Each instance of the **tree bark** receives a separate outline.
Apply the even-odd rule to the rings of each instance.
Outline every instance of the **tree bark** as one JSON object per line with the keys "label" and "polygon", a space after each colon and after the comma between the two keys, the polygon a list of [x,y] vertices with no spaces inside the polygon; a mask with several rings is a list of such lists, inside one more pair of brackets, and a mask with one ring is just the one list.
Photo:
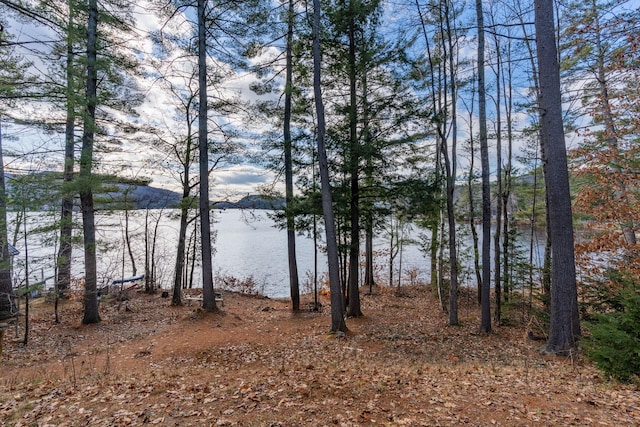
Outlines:
{"label": "tree bark", "polygon": [[85,270],[84,315],[82,322],[84,324],[98,323],[100,319],[98,308],[95,224],[95,217],[93,195],[93,179],[92,172],[95,126],[95,113],[97,101],[97,29],[98,19],[97,0],[89,0],[88,5],[87,61],[86,92],[86,113],[84,121],[84,126],[80,164],[80,178],[81,182],[80,197],[83,222]]}
{"label": "tree bark", "polygon": [[130,210],[127,201],[128,190],[126,190],[124,194],[125,196],[124,205],[125,203],[125,228],[124,233],[126,246],[128,254],[131,264],[131,272],[132,276],[137,276],[137,268],[134,255],[133,250],[131,243],[131,237],[129,227],[129,214]]}
{"label": "tree bark", "polygon": [[[449,325],[453,326],[459,324],[458,313],[458,261],[456,241],[456,227],[454,197],[455,189],[457,153],[457,113],[456,108],[457,102],[457,94],[456,75],[454,63],[453,34],[451,28],[449,2],[445,1],[444,23],[446,30],[442,40],[443,46],[443,51],[448,51],[448,60],[450,83],[449,87],[451,99],[451,155],[449,159],[447,141],[445,138],[441,147],[445,167],[446,177],[446,191],[447,193],[446,202],[449,238],[450,276],[449,311]],[[445,39],[447,43],[447,48],[444,48]],[[448,89],[445,83],[445,91]]]}
{"label": "tree bark", "polygon": [[547,163],[545,182],[548,198],[549,217],[552,239],[552,274],[550,326],[546,352],[557,354],[567,354],[576,349],[581,334],[579,320],[575,266],[574,242],[570,190],[562,114],[559,68],[554,28],[554,15],[553,0],[535,0],[535,17],[537,52],[539,67],[541,134],[541,145],[545,147],[543,161]]}
{"label": "tree bark", "polygon": [[[513,152],[513,113],[513,98],[512,93],[513,87],[513,72],[511,60],[512,56],[512,45],[509,39],[508,44],[506,65],[507,71],[502,73],[503,79],[507,79],[503,86],[505,100],[507,131],[507,155],[506,166],[504,174],[504,185],[503,190],[499,197],[502,197],[503,221],[503,279],[505,294],[505,301],[508,299],[514,285],[511,272],[510,258],[509,253],[511,249],[510,222],[508,205],[511,192],[511,179]],[[524,283],[522,289],[524,290]]]}
{"label": "tree bark", "polygon": [[57,258],[56,298],[63,297],[70,284],[71,272],[73,213],[73,190],[69,188],[72,184],[74,177],[75,135],[75,91],[76,93],[73,61],[75,56],[73,47],[72,36],[73,19],[75,15],[75,9],[70,2],[67,35],[66,82],[66,101],[67,105],[65,131],[65,145],[60,225],[60,237]]}
{"label": "tree bark", "polygon": [[201,235],[203,306],[204,310],[214,311],[218,309],[216,304],[213,283],[212,258],[211,230],[209,202],[209,167],[208,144],[208,126],[207,71],[206,61],[207,57],[206,30],[206,0],[198,0],[197,5],[198,27],[198,64],[199,98],[198,130],[200,187],[199,192],[200,197],[199,204]]}
{"label": "tree bark", "polygon": [[494,283],[495,301],[494,316],[495,322],[499,325],[501,320],[502,302],[502,294],[503,286],[501,274],[501,248],[502,216],[502,193],[503,189],[502,182],[502,150],[501,97],[501,70],[502,62],[499,42],[495,37],[496,59],[496,95],[495,99],[496,111],[496,210],[495,231],[494,238]]}
{"label": "tree bark", "polygon": [[12,284],[11,259],[8,247],[7,212],[7,203],[3,155],[2,154],[2,124],[0,121],[0,321],[13,317],[16,313],[15,297]]}
{"label": "tree bark", "polygon": [[294,196],[292,157],[291,118],[293,74],[292,47],[293,39],[294,5],[293,0],[289,0],[288,15],[287,19],[288,25],[286,51],[286,71],[285,94],[284,117],[283,129],[284,143],[286,209],[288,256],[288,262],[291,302],[293,311],[298,311],[300,308],[300,296],[298,270],[297,265],[294,215],[291,204]]}
{"label": "tree bark", "polygon": [[[184,183],[183,185],[183,197],[181,205],[181,209],[180,224],[177,249],[176,258],[172,299],[172,304],[177,306],[182,305],[182,292],[185,263],[186,236],[188,221],[188,211],[184,194]],[[185,180],[187,187],[189,183]]]}
{"label": "tree bark", "polygon": [[[475,196],[473,188],[475,181],[475,158],[476,154],[475,143],[475,139],[472,133],[470,137],[470,158],[469,171],[467,177],[467,186],[469,202],[469,226],[472,237],[473,259],[477,290],[477,300],[479,307],[481,304],[482,282],[482,274],[480,266],[480,261],[479,240],[475,221],[476,217]],[[469,127],[473,129],[473,115],[474,117],[473,107],[469,112]],[[474,100],[472,95],[471,104],[473,106]]]}
{"label": "tree bark", "polygon": [[481,0],[476,0],[476,14],[478,30],[478,85],[479,107],[479,133],[481,157],[482,191],[482,281],[481,304],[481,331],[488,333],[492,330],[491,321],[491,305],[490,301],[491,273],[490,251],[491,227],[491,200],[489,176],[490,172],[487,133],[486,114],[485,61],[484,16]]}
{"label": "tree bark", "polygon": [[188,219],[189,209],[192,205],[190,178],[190,174],[193,143],[192,136],[192,122],[190,112],[192,103],[188,101],[185,106],[187,133],[187,140],[184,160],[182,164],[183,169],[182,174],[182,193],[180,223],[174,278],[172,305],[182,305],[181,291],[184,287],[184,281],[186,278],[185,272],[186,266],[186,237],[188,225]]}
{"label": "tree bark", "polygon": [[326,243],[327,247],[331,306],[331,332],[346,332],[347,328],[344,318],[344,306],[340,283],[337,242],[328,164],[325,142],[326,128],[324,108],[321,90],[321,63],[320,40],[320,19],[321,13],[319,0],[313,0],[313,35],[314,93],[318,130],[317,137],[319,170],[321,182],[322,203],[325,225]]}
{"label": "tree bark", "polygon": [[359,264],[360,242],[360,228],[359,221],[360,217],[359,202],[359,168],[360,150],[357,132],[357,85],[356,48],[355,14],[353,1],[349,1],[349,21],[348,25],[349,47],[349,72],[350,94],[349,123],[349,148],[350,198],[350,234],[348,288],[348,296],[347,317],[362,317],[359,292]]}

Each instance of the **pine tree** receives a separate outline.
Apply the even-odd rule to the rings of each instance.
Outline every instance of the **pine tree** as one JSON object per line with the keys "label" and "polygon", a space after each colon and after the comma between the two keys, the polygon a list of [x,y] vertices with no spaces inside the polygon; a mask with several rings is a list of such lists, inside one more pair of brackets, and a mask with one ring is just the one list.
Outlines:
{"label": "pine tree", "polygon": [[550,328],[546,351],[555,354],[564,354],[573,351],[576,347],[581,334],[579,321],[575,264],[573,228],[566,149],[562,117],[562,103],[560,89],[560,78],[554,27],[554,12],[552,0],[536,0],[535,5],[536,40],[539,66],[541,137],[541,144],[543,148],[543,160],[547,165],[545,172],[545,184],[548,201],[548,215],[552,237],[552,275]]}
{"label": "pine tree", "polygon": [[16,56],[11,48],[12,36],[9,32],[4,30],[6,22],[0,16],[0,321],[12,317],[16,314],[15,296],[13,291],[11,257],[9,250],[9,239],[7,225],[7,205],[8,199],[6,189],[3,152],[3,122],[11,107],[23,97],[29,97],[29,91],[24,91],[22,87],[28,87],[28,81],[25,77],[25,70],[30,65],[21,58]]}

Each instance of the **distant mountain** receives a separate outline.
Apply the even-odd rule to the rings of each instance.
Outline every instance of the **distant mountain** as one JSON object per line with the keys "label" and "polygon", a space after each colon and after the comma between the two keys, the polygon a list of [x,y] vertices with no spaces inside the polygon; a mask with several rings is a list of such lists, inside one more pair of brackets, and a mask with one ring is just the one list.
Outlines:
{"label": "distant mountain", "polygon": [[236,202],[223,201],[214,203],[214,207],[218,209],[262,209],[277,210],[284,209],[285,205],[285,198],[276,198],[266,197],[259,195],[248,195]]}
{"label": "distant mountain", "polygon": [[109,192],[108,195],[115,196],[113,201],[124,202],[125,198],[125,192],[128,190],[126,194],[126,202],[133,204],[132,209],[152,209],[171,208],[178,207],[181,201],[182,194],[170,190],[144,185],[139,185],[133,186],[130,184],[115,184],[122,191],[114,192]]}
{"label": "distant mountain", "polygon": [[[181,193],[148,185],[150,180],[135,180],[109,175],[100,175],[101,183],[100,189],[94,193],[94,201],[97,208],[106,210],[111,209],[167,209],[179,207],[182,199]],[[27,209],[41,209],[47,206],[55,206],[60,203],[59,196],[62,184],[62,175],[58,172],[43,172],[35,174],[20,176],[6,175],[6,184],[8,193],[13,195],[19,186],[28,187],[31,200]],[[210,201],[212,207],[219,209],[284,209],[286,199],[269,197],[254,194],[245,196],[236,202],[224,201],[218,202]],[[79,202],[77,198],[75,209],[79,209]],[[16,208],[10,204],[9,209]]]}
{"label": "distant mountain", "polygon": [[[176,192],[156,187],[140,185],[134,186],[130,184],[116,184],[120,191],[112,191],[107,194],[108,198],[114,200],[106,205],[111,205],[119,203],[124,203],[126,191],[126,202],[130,205],[132,209],[149,209],[172,208],[179,207],[181,200],[181,194]],[[285,205],[285,198],[271,198],[258,195],[248,195],[236,202],[225,201],[217,202],[211,202],[212,206],[217,209],[268,209],[270,210],[283,209]]]}

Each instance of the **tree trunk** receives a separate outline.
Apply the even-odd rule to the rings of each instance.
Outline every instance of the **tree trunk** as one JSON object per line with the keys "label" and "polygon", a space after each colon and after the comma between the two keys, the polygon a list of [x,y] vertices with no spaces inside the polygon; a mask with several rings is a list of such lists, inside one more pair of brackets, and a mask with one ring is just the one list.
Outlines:
{"label": "tree trunk", "polygon": [[129,227],[129,207],[127,203],[127,196],[129,192],[125,191],[125,241],[128,255],[131,263],[131,267],[132,271],[131,272],[132,276],[137,276],[137,269],[131,243],[131,239]]}
{"label": "tree trunk", "polygon": [[501,258],[502,206],[502,145],[501,106],[501,69],[502,63],[499,43],[496,36],[495,49],[496,47],[496,95],[495,99],[496,111],[496,213],[494,243],[494,285],[495,299],[494,318],[496,323],[500,324],[501,319],[502,301],[502,295]]}
{"label": "tree trunk", "polygon": [[4,161],[2,151],[2,124],[0,121],[0,321],[13,317],[16,312],[15,297],[12,284],[11,259],[8,247],[7,212],[7,202],[4,167]]}
{"label": "tree trunk", "polygon": [[451,157],[449,158],[448,148],[445,139],[442,145],[442,151],[446,175],[447,199],[446,203],[448,220],[449,236],[450,276],[449,325],[453,326],[459,324],[458,315],[458,261],[456,241],[456,225],[454,199],[456,174],[457,152],[457,113],[456,108],[457,102],[457,94],[456,75],[454,63],[453,34],[451,28],[449,2],[444,1],[445,9],[444,22],[446,30],[446,37],[448,52],[448,61],[450,81],[449,89],[451,96]]}
{"label": "tree trunk", "polygon": [[81,182],[80,197],[83,222],[85,270],[84,315],[82,323],[87,324],[96,323],[100,321],[98,309],[97,284],[97,270],[94,205],[93,196],[93,181],[92,170],[95,127],[95,112],[97,101],[97,28],[98,19],[97,0],[89,0],[88,5],[87,59],[86,106],[80,163],[80,178]]}
{"label": "tree trunk", "polygon": [[[542,274],[542,297],[544,308],[548,311],[550,298],[551,282],[551,236],[547,194],[545,192],[545,201],[546,207],[545,214],[546,236]],[[530,266],[529,273],[530,295],[531,302],[533,287],[533,253],[536,224],[537,190],[538,176],[537,168],[534,168],[533,198],[532,205],[532,212],[530,226],[530,241],[529,262]],[[535,60],[535,56],[531,41],[533,38],[527,35],[527,25],[520,16],[520,26],[525,37],[525,44],[529,53],[528,57],[533,71],[532,77],[534,88],[534,92],[539,101],[540,96],[539,65]],[[541,144],[539,145],[541,154],[543,174],[546,177],[546,172],[547,164],[544,160],[545,156],[545,147]],[[539,118],[542,112],[539,108]]]}
{"label": "tree trunk", "polygon": [[356,41],[353,2],[349,1],[349,21],[348,25],[349,37],[349,73],[350,93],[349,126],[350,131],[349,140],[350,205],[350,234],[349,257],[349,271],[347,317],[362,317],[359,292],[359,263],[360,241],[360,228],[359,221],[360,217],[359,202],[359,170],[360,150],[357,132],[358,123],[357,116],[357,96]]}
{"label": "tree trunk", "polygon": [[359,260],[360,248],[359,205],[359,186],[357,174],[351,177],[351,240],[349,250],[349,295],[347,315],[350,317],[359,317],[363,316],[361,309],[359,290]]}
{"label": "tree trunk", "polygon": [[[365,269],[364,286],[369,286],[369,293],[372,294],[375,283],[374,270],[374,262],[373,227],[374,205],[370,196],[365,198],[364,228],[365,230]],[[364,121],[365,143],[371,145],[371,138],[369,128],[367,94],[366,75],[363,82],[364,102]],[[372,150],[367,150],[367,154],[365,174],[366,185],[369,192],[374,187],[373,177],[373,163],[370,152]]]}
{"label": "tree trunk", "polygon": [[375,285],[374,270],[373,243],[373,216],[372,212],[368,211],[366,215],[365,234],[365,272],[364,285],[369,287],[369,293],[372,294],[373,292],[373,286]]}
{"label": "tree trunk", "polygon": [[[430,284],[437,289],[440,303],[442,310],[446,312],[446,308],[442,294],[442,280],[440,272],[441,267],[438,261],[439,237],[438,233],[441,221],[441,213],[442,209],[438,209],[438,217],[433,219],[430,225],[431,238],[430,251]],[[433,113],[441,111],[436,101],[436,93],[435,68],[424,18],[418,0],[415,0],[416,8],[420,18],[421,31],[425,41],[427,56],[429,67],[432,92],[431,99]],[[438,135],[436,142],[435,181],[439,188],[441,188],[441,150],[440,146],[444,133],[442,129],[444,125],[442,120],[436,121],[436,128]]]}
{"label": "tree trunk", "polygon": [[283,128],[284,142],[285,177],[287,233],[288,253],[288,261],[291,303],[293,312],[300,310],[300,297],[299,282],[296,253],[295,227],[294,216],[291,205],[294,195],[292,157],[291,120],[293,73],[292,50],[293,36],[294,4],[293,0],[289,0],[287,41],[286,48],[286,71],[285,94],[284,119]]}
{"label": "tree trunk", "polygon": [[23,214],[24,218],[23,225],[24,242],[25,270],[25,314],[24,312],[25,318],[23,344],[25,347],[28,343],[29,332],[30,326],[30,315],[29,311],[30,305],[30,285],[29,258],[28,243],[27,222],[26,211],[23,207]]}
{"label": "tree trunk", "polygon": [[[473,254],[474,270],[476,278],[477,290],[477,299],[478,305],[481,305],[482,291],[482,277],[480,265],[480,261],[479,240],[477,231],[475,225],[475,219],[476,215],[475,206],[473,186],[474,182],[474,172],[475,154],[474,139],[471,135],[470,144],[470,161],[467,185],[468,189],[469,205],[469,227],[471,232],[472,238]],[[469,116],[473,116],[472,111]],[[472,121],[470,121],[471,126]]]}
{"label": "tree trunk", "polygon": [[172,305],[182,305],[182,300],[181,296],[183,285],[183,280],[185,268],[185,259],[186,237],[188,222],[188,209],[186,203],[186,199],[184,196],[184,187],[188,187],[188,182],[185,178],[183,182],[183,197],[181,205],[181,209],[180,224],[175,266],[173,290],[172,301]]}
{"label": "tree trunk", "polygon": [[66,101],[67,105],[65,131],[65,144],[62,197],[61,203],[60,236],[57,258],[56,297],[63,297],[70,284],[71,272],[73,213],[73,191],[70,187],[74,178],[75,136],[75,92],[76,92],[73,61],[74,57],[74,52],[71,34],[75,9],[70,3],[67,33],[66,84]]}
{"label": "tree trunk", "polygon": [[[467,175],[467,188],[469,201],[468,208],[468,217],[469,226],[472,237],[473,259],[475,276],[476,278],[477,301],[479,307],[481,304],[482,282],[482,272],[480,266],[480,261],[479,240],[475,222],[477,213],[475,203],[475,196],[473,187],[476,182],[475,169],[475,159],[476,155],[475,138],[472,132],[469,138],[469,162],[469,171]],[[470,104],[468,123],[469,128],[474,129],[474,108],[476,89],[477,76],[474,74],[471,82],[472,86]]]}
{"label": "tree trunk", "polygon": [[[505,295],[504,294],[505,301],[507,301],[514,285],[511,272],[510,260],[509,253],[511,244],[510,240],[510,225],[508,204],[511,193],[511,181],[513,150],[513,122],[512,118],[513,104],[512,88],[513,82],[513,75],[511,59],[512,57],[512,47],[510,39],[508,45],[506,65],[507,67],[506,73],[507,81],[503,84],[506,110],[507,136],[507,155],[506,166],[504,174],[504,185],[503,192],[498,196],[502,197],[503,221],[503,279]],[[505,77],[505,73],[503,72],[503,81]]]}
{"label": "tree trunk", "polygon": [[447,178],[447,198],[446,202],[449,237],[450,276],[449,311],[449,325],[453,326],[458,325],[458,304],[457,300],[458,284],[458,266],[456,240],[454,199],[455,183],[455,179],[453,173],[454,169],[451,164],[447,151],[447,145],[443,143],[443,154]]}
{"label": "tree trunk", "polygon": [[200,196],[199,205],[201,233],[203,308],[209,311],[214,311],[218,309],[216,304],[213,283],[212,258],[211,231],[209,200],[209,167],[208,144],[208,125],[207,70],[206,62],[207,58],[206,29],[206,0],[198,0],[197,5],[198,27],[198,65],[199,95],[198,134],[199,154]]}
{"label": "tree trunk", "polygon": [[479,133],[481,157],[482,191],[482,282],[481,305],[481,331],[488,333],[492,330],[491,321],[491,314],[490,291],[491,283],[490,272],[491,264],[490,260],[491,218],[491,200],[489,176],[490,172],[487,133],[486,114],[485,61],[484,16],[481,0],[476,0],[476,14],[478,30],[478,85],[479,107]]}
{"label": "tree trunk", "polygon": [[161,210],[158,214],[157,218],[155,219],[154,230],[153,236],[151,244],[152,251],[151,252],[151,268],[148,292],[152,292],[155,290],[156,278],[156,257],[155,257],[157,245],[158,232],[163,211]]}
{"label": "tree trunk", "polygon": [[145,292],[150,293],[151,289],[151,280],[152,280],[150,272],[151,272],[150,261],[149,235],[149,209],[147,206],[145,213],[145,235],[144,239],[145,249]]}
{"label": "tree trunk", "polygon": [[568,354],[576,348],[581,334],[578,311],[573,229],[569,180],[562,114],[562,102],[560,88],[559,68],[554,28],[554,9],[552,0],[535,0],[535,19],[537,50],[539,66],[541,134],[541,145],[545,148],[543,161],[547,163],[545,182],[548,198],[548,205],[552,242],[552,275],[550,327],[546,351],[555,354]]}
{"label": "tree trunk", "polygon": [[326,128],[324,108],[321,90],[321,63],[320,40],[320,0],[313,0],[313,53],[314,75],[314,92],[316,112],[318,124],[318,132],[317,137],[319,170],[321,181],[322,203],[325,225],[326,243],[327,247],[331,305],[331,332],[346,332],[347,328],[344,318],[343,298],[340,285],[337,242],[328,164],[325,142]]}
{"label": "tree trunk", "polygon": [[182,305],[181,290],[185,287],[186,255],[187,250],[186,245],[186,237],[188,225],[188,216],[191,205],[191,199],[190,194],[191,190],[190,181],[190,170],[192,161],[191,157],[193,144],[192,135],[192,121],[191,121],[189,104],[187,104],[185,112],[187,116],[186,125],[187,123],[187,137],[185,155],[182,174],[182,193],[180,223],[174,278],[172,305]]}

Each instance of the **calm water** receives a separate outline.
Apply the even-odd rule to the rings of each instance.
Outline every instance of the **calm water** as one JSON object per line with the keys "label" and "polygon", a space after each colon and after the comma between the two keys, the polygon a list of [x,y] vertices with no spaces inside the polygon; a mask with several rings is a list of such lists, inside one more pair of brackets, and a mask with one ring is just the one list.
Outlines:
{"label": "calm water", "polygon": [[[252,276],[264,294],[273,297],[289,297],[289,280],[286,232],[273,227],[273,222],[264,211],[243,212],[238,210],[227,210],[215,213],[216,223],[214,227],[217,234],[215,245],[214,270],[217,274],[230,275],[241,279]],[[304,236],[297,236],[296,241],[297,260],[301,287],[308,286],[311,290],[314,267],[314,241]],[[421,276],[428,277],[429,270],[427,262],[416,246],[405,246],[403,251],[402,270],[418,269]],[[387,239],[380,237],[376,242],[376,250],[379,254],[378,261],[381,270],[383,263],[388,266],[388,252],[384,253],[389,244]],[[325,253],[321,251],[318,255],[318,263],[319,276],[327,271]],[[385,281],[387,277],[388,267],[384,267]],[[324,248],[324,235],[320,243]],[[399,263],[399,254],[394,263]]]}
{"label": "calm water", "polygon": [[[256,284],[259,292],[271,297],[287,297],[289,292],[286,232],[275,228],[266,211],[225,210],[214,212],[215,252],[213,259],[214,281],[224,276],[232,276],[241,280],[251,277]],[[96,220],[98,241],[100,242],[98,264],[99,285],[107,284],[116,279],[133,276],[134,271],[124,244],[124,213],[117,213],[98,215]],[[162,288],[170,288],[172,284],[179,223],[178,211],[157,210],[148,212],[148,221],[151,231],[157,226],[157,237],[155,251],[157,270],[156,275]],[[57,245],[54,237],[42,235],[30,235],[28,242],[30,282],[53,276],[54,255]],[[395,286],[399,276],[403,285],[416,281],[429,281],[429,262],[416,244],[406,243],[394,262]],[[296,240],[298,267],[302,290],[311,290],[314,266],[314,245],[312,239],[299,235]],[[129,233],[131,237],[136,266],[136,274],[144,273],[144,236],[146,211],[134,211],[129,213]],[[389,261],[389,236],[387,231],[380,231],[375,239],[376,273],[379,282],[388,283]],[[14,263],[16,280],[24,282],[24,242],[21,235],[15,245],[20,252]],[[75,248],[72,270],[74,277],[83,277],[84,271],[81,248]],[[27,218],[27,229],[31,230],[50,221],[44,214],[30,213]],[[465,248],[465,239],[462,239],[461,256],[463,265],[471,265],[471,250]],[[327,271],[324,252],[318,254],[320,277]],[[405,238],[417,238],[422,231],[409,229],[405,231]],[[196,267],[195,285],[200,286],[200,268]],[[472,280],[470,275],[462,274],[461,281]],[[528,252],[528,240],[523,236],[523,246]],[[402,274],[399,274],[400,259],[402,263]],[[47,286],[53,286],[53,281],[48,279]],[[82,218],[76,217],[79,224]]]}

